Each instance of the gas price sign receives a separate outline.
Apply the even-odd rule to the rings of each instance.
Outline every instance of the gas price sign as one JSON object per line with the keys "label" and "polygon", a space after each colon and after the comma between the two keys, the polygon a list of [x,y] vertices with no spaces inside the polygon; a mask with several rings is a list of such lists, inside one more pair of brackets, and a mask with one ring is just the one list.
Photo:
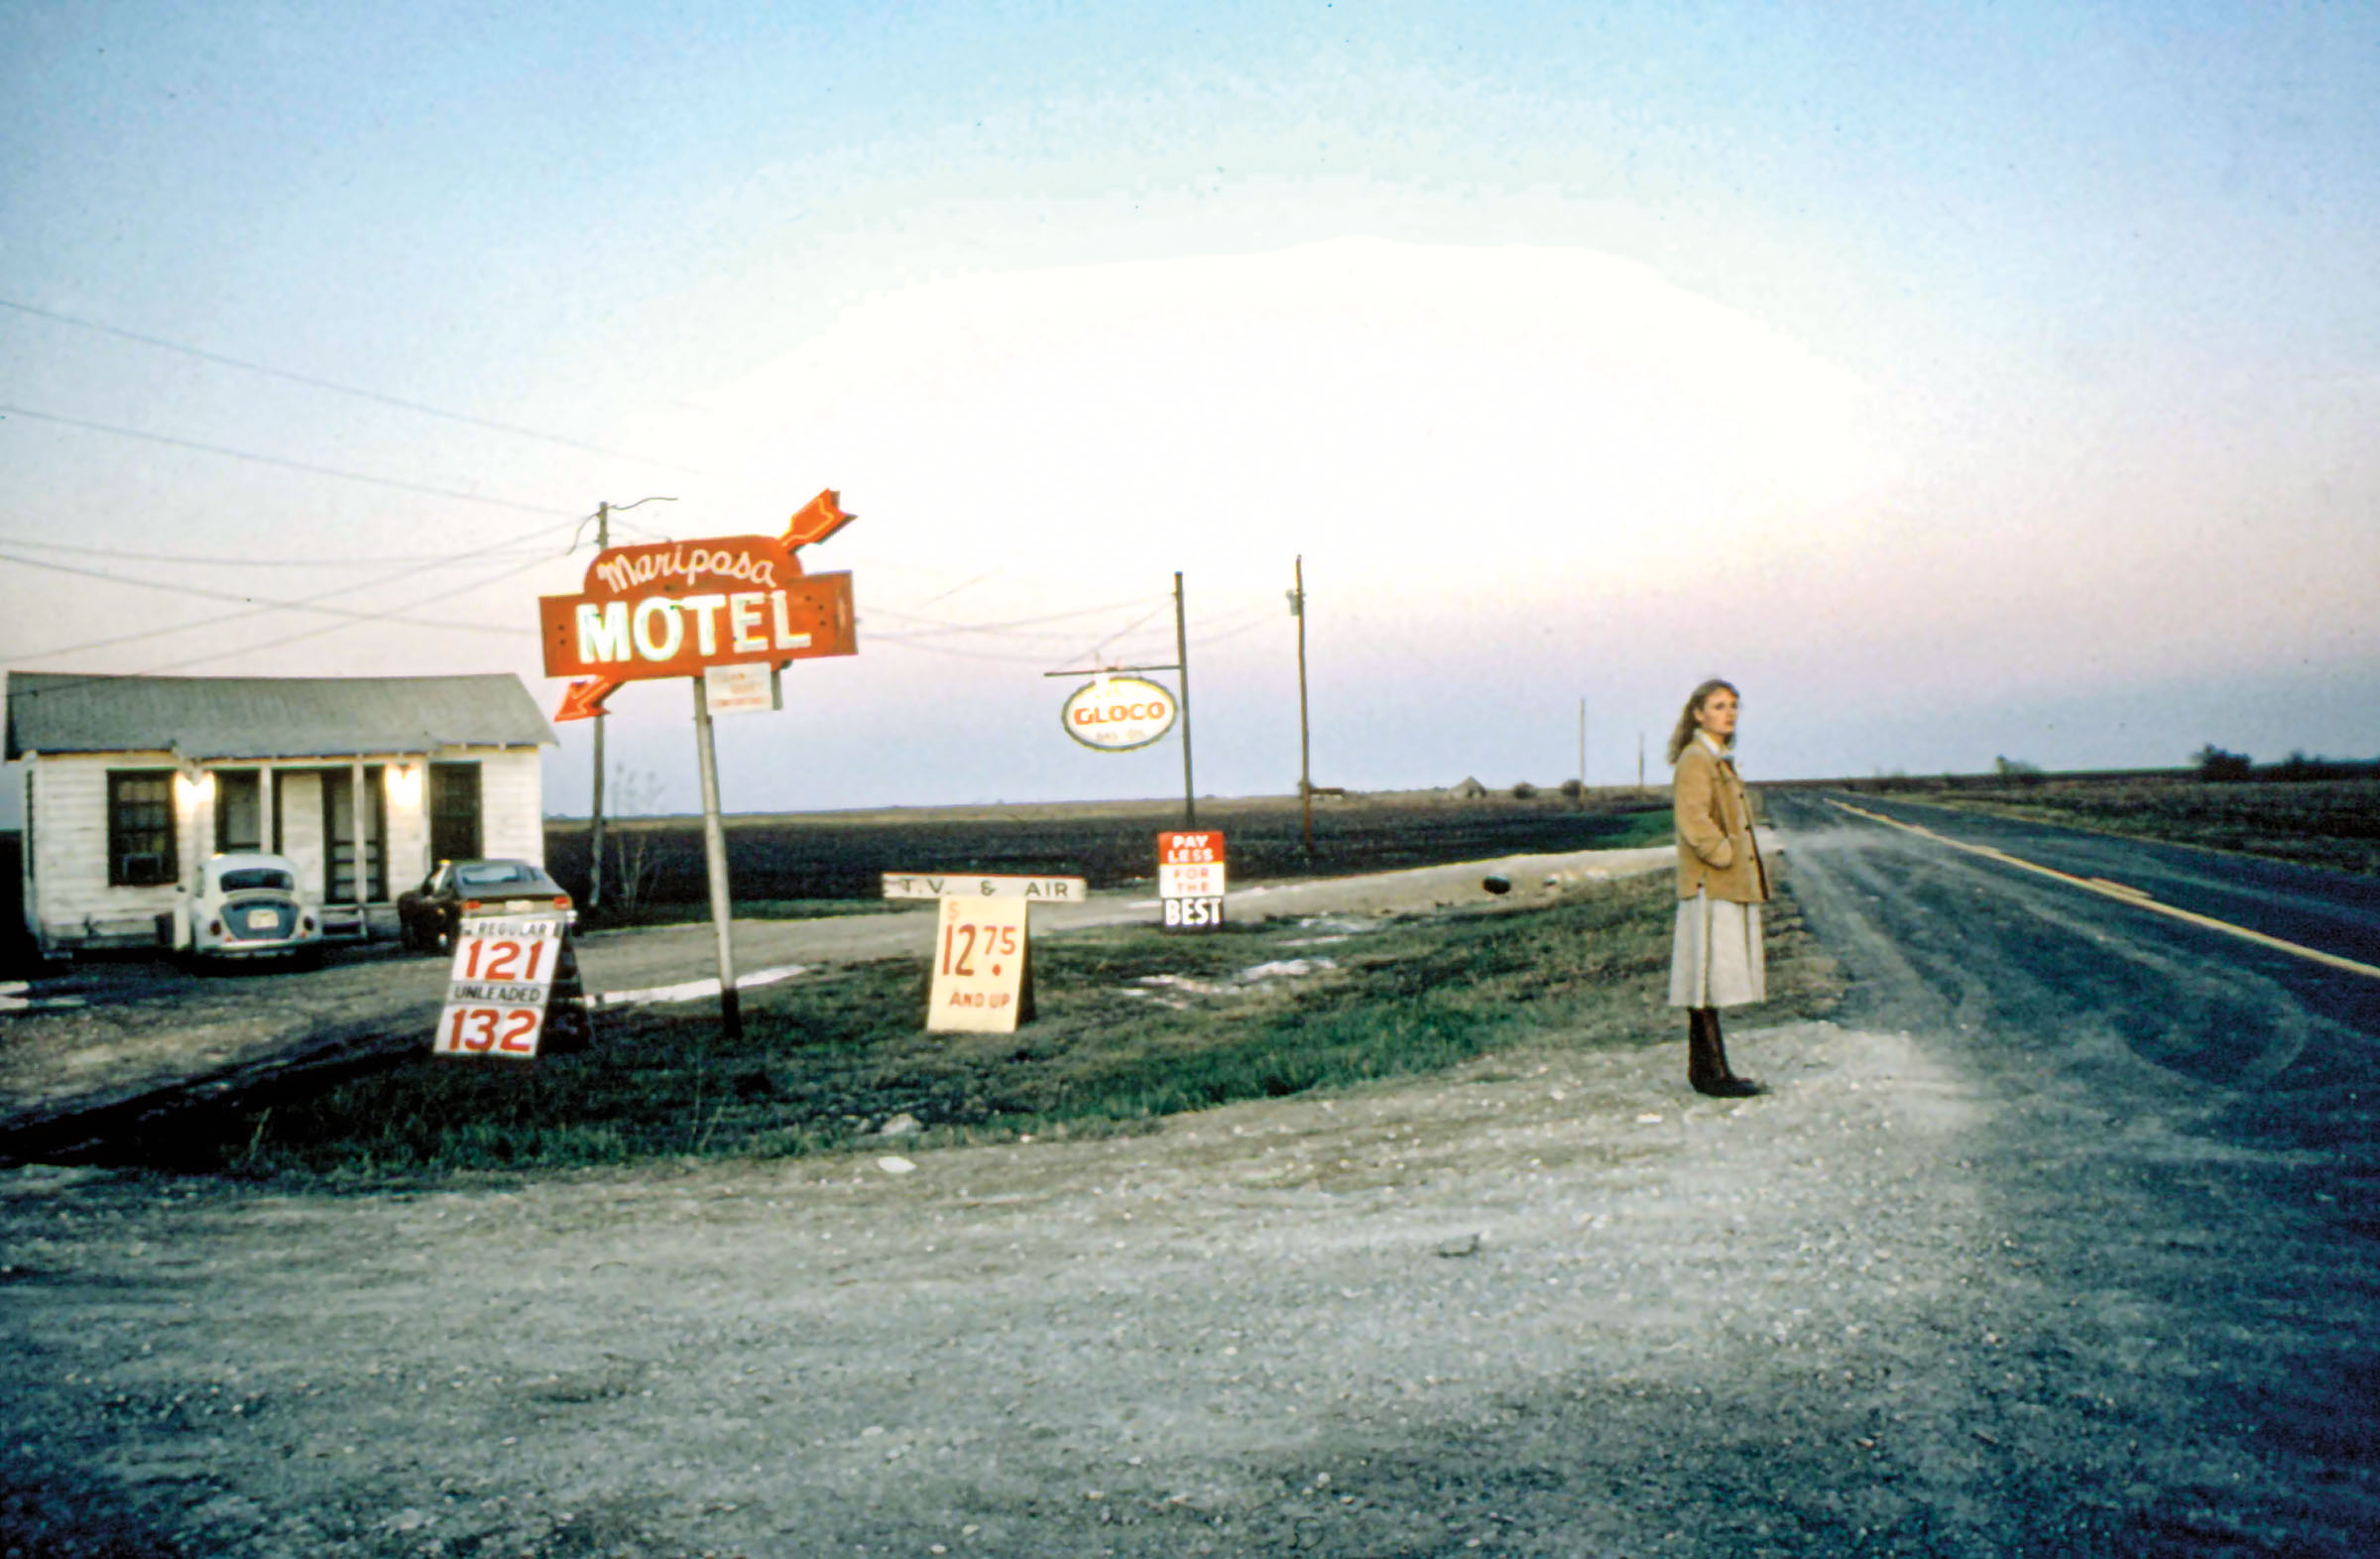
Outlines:
{"label": "gas price sign", "polygon": [[1225,838],[1221,832],[1164,831],[1157,834],[1157,883],[1165,929],[1218,930],[1224,925],[1226,886]]}
{"label": "gas price sign", "polygon": [[927,1024],[928,1031],[1013,1031],[1017,1024],[1028,978],[1028,899],[1003,896],[986,898],[945,898],[940,900]]}
{"label": "gas price sign", "polygon": [[455,938],[449,988],[433,1043],[433,1054],[535,1059],[544,1027],[549,995],[561,960],[563,925],[559,919],[480,919],[464,920]]}

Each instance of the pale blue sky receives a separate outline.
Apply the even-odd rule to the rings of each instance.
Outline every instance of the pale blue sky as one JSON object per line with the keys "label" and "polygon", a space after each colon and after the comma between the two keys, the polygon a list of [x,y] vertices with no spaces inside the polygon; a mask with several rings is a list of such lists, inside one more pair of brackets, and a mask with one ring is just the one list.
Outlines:
{"label": "pale blue sky", "polygon": [[[799,667],[789,712],[727,730],[729,804],[764,807],[1166,792],[1179,758],[1092,756],[1056,733],[1054,668],[1143,614],[1086,615],[1080,642],[951,631],[1152,597],[1190,572],[1202,789],[1278,792],[1295,778],[1294,684],[1279,592],[1301,551],[1313,586],[1318,780],[1363,786],[1562,778],[1575,763],[1577,697],[1594,700],[1592,779],[1633,777],[1635,740],[1713,669],[1744,683],[1746,768],[1775,776],[1978,767],[2000,753],[2060,766],[2174,763],[2206,739],[2259,753],[2380,751],[2380,19],[2366,6],[1624,7],[1439,5],[729,7],[0,7],[0,300],[651,459],[648,463],[435,419],[0,307],[0,458],[12,474],[0,552],[238,593],[304,594],[397,571],[242,570],[57,550],[367,559],[480,548],[651,491],[681,497],[633,518],[682,536],[762,530],[826,484],[864,517],[815,561],[854,570],[868,647],[857,660]],[[225,654],[326,621],[275,615],[60,656],[47,653],[231,608],[0,560],[0,663],[35,669],[342,672],[518,669],[550,705],[530,639],[358,624],[253,655]],[[498,554],[348,598],[522,625],[584,564]],[[624,692],[613,751],[693,801],[680,690]],[[469,504],[68,424],[125,429],[499,500]],[[585,729],[565,727],[548,805],[583,805]]]}

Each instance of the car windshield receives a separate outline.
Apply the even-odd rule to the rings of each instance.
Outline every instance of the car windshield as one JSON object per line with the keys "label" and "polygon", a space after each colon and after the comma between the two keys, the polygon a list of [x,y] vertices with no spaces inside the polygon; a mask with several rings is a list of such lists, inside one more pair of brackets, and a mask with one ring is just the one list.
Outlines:
{"label": "car windshield", "polygon": [[294,891],[296,886],[294,876],[289,872],[274,868],[259,867],[227,870],[220,874],[220,886],[225,893],[260,890]]}
{"label": "car windshield", "polygon": [[458,887],[472,889],[530,884],[536,881],[536,873],[525,864],[513,862],[492,862],[456,867],[455,876]]}

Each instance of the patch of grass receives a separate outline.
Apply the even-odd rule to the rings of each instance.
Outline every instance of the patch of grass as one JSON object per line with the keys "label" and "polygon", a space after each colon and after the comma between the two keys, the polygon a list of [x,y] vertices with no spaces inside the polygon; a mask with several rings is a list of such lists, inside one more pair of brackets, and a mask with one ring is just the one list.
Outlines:
{"label": "patch of grass", "polygon": [[[376,1189],[469,1171],[531,1173],[693,1156],[792,1156],[849,1147],[889,1118],[906,1112],[927,1127],[909,1145],[1135,1130],[1166,1114],[1437,1071],[1492,1051],[1671,1043],[1683,1024],[1664,1005],[1674,899],[1668,874],[1580,889],[1537,906],[1503,905],[1406,919],[1332,941],[1292,922],[1176,937],[1145,927],[1107,927],[1036,942],[1038,1017],[1013,1034],[925,1035],[922,960],[871,964],[750,993],[742,1043],[723,1040],[712,1008],[649,1009],[601,1019],[596,1048],[509,1070],[484,1062],[420,1059],[263,1111],[189,1123],[167,1152],[178,1168],[246,1174],[323,1188]],[[1758,1021],[1813,1016],[1831,1009],[1839,986],[1788,897],[1770,908],[1770,1000]],[[1304,958],[1306,971],[1250,979],[1250,970]]]}

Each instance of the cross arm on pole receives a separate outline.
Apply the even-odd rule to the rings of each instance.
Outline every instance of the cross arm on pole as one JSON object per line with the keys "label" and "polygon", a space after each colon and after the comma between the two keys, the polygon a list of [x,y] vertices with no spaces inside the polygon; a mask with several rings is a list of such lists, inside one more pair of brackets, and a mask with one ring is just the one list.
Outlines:
{"label": "cross arm on pole", "polygon": [[1069,670],[1050,671],[1042,673],[1045,677],[1064,677],[1156,671],[1178,671],[1182,669],[1179,663],[1164,663],[1122,666],[1107,666]]}

